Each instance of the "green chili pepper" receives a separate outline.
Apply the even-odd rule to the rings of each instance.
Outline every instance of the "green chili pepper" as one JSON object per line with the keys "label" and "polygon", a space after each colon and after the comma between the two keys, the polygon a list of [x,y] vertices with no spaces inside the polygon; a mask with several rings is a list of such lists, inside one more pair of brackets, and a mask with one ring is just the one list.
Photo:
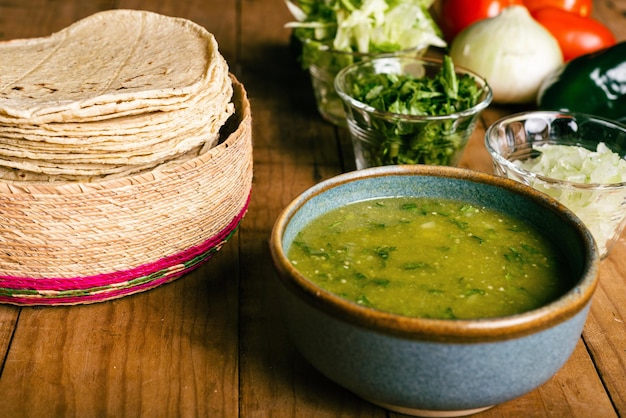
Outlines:
{"label": "green chili pepper", "polygon": [[605,118],[622,122],[626,122],[626,42],[622,42],[594,53],[587,54],[574,59],[564,64],[554,73],[545,80],[539,91],[537,101],[540,109],[586,113]]}

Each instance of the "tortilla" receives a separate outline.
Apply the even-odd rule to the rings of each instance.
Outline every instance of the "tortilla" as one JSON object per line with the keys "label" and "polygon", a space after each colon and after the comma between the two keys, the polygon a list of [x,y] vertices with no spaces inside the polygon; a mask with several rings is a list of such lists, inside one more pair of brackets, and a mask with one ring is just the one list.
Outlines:
{"label": "tortilla", "polygon": [[8,41],[0,44],[0,114],[41,124],[41,117],[50,121],[65,121],[74,118],[84,121],[88,116],[116,114],[125,109],[141,109],[143,113],[174,99],[183,101],[205,89],[210,89],[213,81],[224,76],[223,59],[219,53],[217,43],[213,35],[200,26],[184,19],[168,17],[147,11],[127,10],[109,10],[92,15],[48,37]]}
{"label": "tortilla", "polygon": [[202,27],[188,20],[137,10],[110,10],[92,15],[46,37],[0,42],[0,179],[26,181],[76,181],[142,171],[213,146],[218,142],[220,129],[234,113],[232,81],[226,61],[220,53],[214,36]]}

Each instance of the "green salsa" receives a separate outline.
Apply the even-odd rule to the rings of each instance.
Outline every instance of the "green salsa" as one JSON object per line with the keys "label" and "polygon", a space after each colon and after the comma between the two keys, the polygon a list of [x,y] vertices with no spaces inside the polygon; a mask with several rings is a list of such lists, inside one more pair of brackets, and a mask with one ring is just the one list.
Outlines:
{"label": "green salsa", "polygon": [[298,233],[288,251],[289,260],[303,275],[328,291],[364,306],[404,316],[446,319],[470,319],[507,316],[535,309],[557,298],[567,290],[565,267],[558,250],[548,239],[531,226],[500,212],[458,201],[416,197],[391,197],[353,203],[331,211],[313,220]]}

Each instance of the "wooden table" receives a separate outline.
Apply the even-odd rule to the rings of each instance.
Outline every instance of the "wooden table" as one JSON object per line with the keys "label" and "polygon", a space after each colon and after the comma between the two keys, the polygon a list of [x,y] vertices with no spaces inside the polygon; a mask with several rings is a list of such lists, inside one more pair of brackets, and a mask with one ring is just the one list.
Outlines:
{"label": "wooden table", "polygon": [[[397,416],[364,401],[324,378],[299,356],[286,334],[269,284],[273,273],[266,241],[278,212],[295,196],[319,181],[354,168],[347,132],[323,121],[317,114],[307,74],[300,70],[289,47],[289,32],[282,26],[291,18],[282,0],[96,0],[0,0],[0,40],[46,35],[94,12],[111,8],[137,8],[192,19],[214,33],[233,73],[244,83],[252,103],[255,170],[252,199],[248,213],[235,237],[206,265],[175,282],[147,292],[104,303],[66,307],[18,307],[0,304],[0,417],[47,417],[51,416],[94,417],[236,417],[331,417],[382,417]],[[583,335],[571,359],[551,380],[529,394],[480,414],[485,417],[515,416],[538,417],[626,417],[626,233],[601,266],[601,279]],[[462,162],[463,167],[491,172],[491,163],[482,141],[485,127],[504,114],[519,110],[494,106],[485,111]],[[626,39],[626,0],[596,0],[594,16],[608,25],[620,40]]]}

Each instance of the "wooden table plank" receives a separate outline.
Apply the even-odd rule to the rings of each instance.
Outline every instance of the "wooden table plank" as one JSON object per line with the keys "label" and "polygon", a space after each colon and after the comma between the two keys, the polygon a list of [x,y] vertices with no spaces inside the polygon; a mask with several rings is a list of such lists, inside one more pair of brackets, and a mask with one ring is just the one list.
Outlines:
{"label": "wooden table plank", "polygon": [[182,412],[190,416],[235,416],[237,411],[236,393],[238,384],[236,344],[237,282],[223,281],[233,269],[232,262],[234,258],[225,247],[221,258],[185,279],[147,293],[128,297],[121,300],[85,306],[49,308],[23,308],[19,324],[0,381],[0,394],[8,400],[0,412],[1,417],[44,416],[47,410],[54,416],[174,416]]}
{"label": "wooden table plank", "polygon": [[194,416],[210,416],[214,413],[225,416],[236,415],[237,371],[236,338],[232,335],[236,326],[237,299],[236,282],[230,283],[223,280],[227,275],[221,270],[232,271],[230,252],[225,246],[223,256],[194,275],[151,292],[128,297],[122,300],[85,306],[50,308],[23,308],[19,324],[0,381],[0,391],[5,399],[12,399],[0,411],[1,416],[43,416],[41,412],[50,411],[53,416],[173,416],[181,412]]}
{"label": "wooden table plank", "polygon": [[279,212],[292,198],[320,180],[340,173],[333,127],[320,122],[317,116],[307,74],[300,69],[289,49],[289,32],[283,26],[289,17],[282,1],[261,3],[247,2],[242,7],[241,61],[242,69],[241,78],[248,90],[254,108],[255,178],[250,211],[255,213],[254,219],[243,222],[241,230],[242,251],[248,255],[242,274],[240,330],[241,346],[240,372],[241,376],[241,417],[265,417],[271,411],[279,416],[337,416],[340,412],[350,416],[363,416],[361,410],[368,414],[376,408],[364,405],[353,395],[333,385],[311,368],[296,352],[286,334],[275,301],[271,283],[274,273],[271,266],[267,242],[272,225]]}
{"label": "wooden table plank", "polygon": [[104,0],[96,2],[90,1],[61,0],[53,2],[43,0],[31,1],[22,1],[0,0],[0,39],[10,39],[46,36],[61,29],[82,18],[102,10],[113,8],[116,4],[116,0]]}
{"label": "wooden table plank", "polygon": [[591,310],[583,332],[583,336],[596,366],[603,377],[603,381],[611,395],[615,408],[621,416],[626,416],[626,292],[626,280],[624,276],[626,269],[626,231],[607,259],[603,261],[599,287],[595,294]]}
{"label": "wooden table plank", "polygon": [[[248,213],[235,237],[207,265],[175,282],[151,291],[105,303],[83,306],[44,308],[0,307],[0,393],[3,400],[0,417],[43,416],[197,416],[400,417],[363,401],[319,374],[296,352],[283,326],[272,288],[273,271],[266,242],[277,214],[293,197],[319,181],[355,168],[348,133],[325,122],[317,114],[307,74],[299,68],[289,46],[289,33],[282,25],[291,19],[282,0],[132,0],[108,1],[52,0],[0,0],[0,39],[46,35],[96,11],[113,7],[145,9],[192,19],[213,32],[232,70],[245,85],[252,104],[255,167],[252,199]],[[580,343],[563,369],[537,390],[480,414],[485,417],[517,416],[546,417],[626,416],[626,336],[624,295],[626,291],[626,233],[610,257],[603,262],[600,284]],[[462,166],[491,173],[491,164],[482,140],[486,127],[503,115],[526,108],[493,106],[485,112],[462,160]],[[608,23],[620,40],[626,39],[626,0],[596,0],[593,16]]]}
{"label": "wooden table plank", "polygon": [[8,352],[11,346],[12,339],[16,328],[19,316],[20,308],[7,305],[0,305],[0,378],[2,373]]}

